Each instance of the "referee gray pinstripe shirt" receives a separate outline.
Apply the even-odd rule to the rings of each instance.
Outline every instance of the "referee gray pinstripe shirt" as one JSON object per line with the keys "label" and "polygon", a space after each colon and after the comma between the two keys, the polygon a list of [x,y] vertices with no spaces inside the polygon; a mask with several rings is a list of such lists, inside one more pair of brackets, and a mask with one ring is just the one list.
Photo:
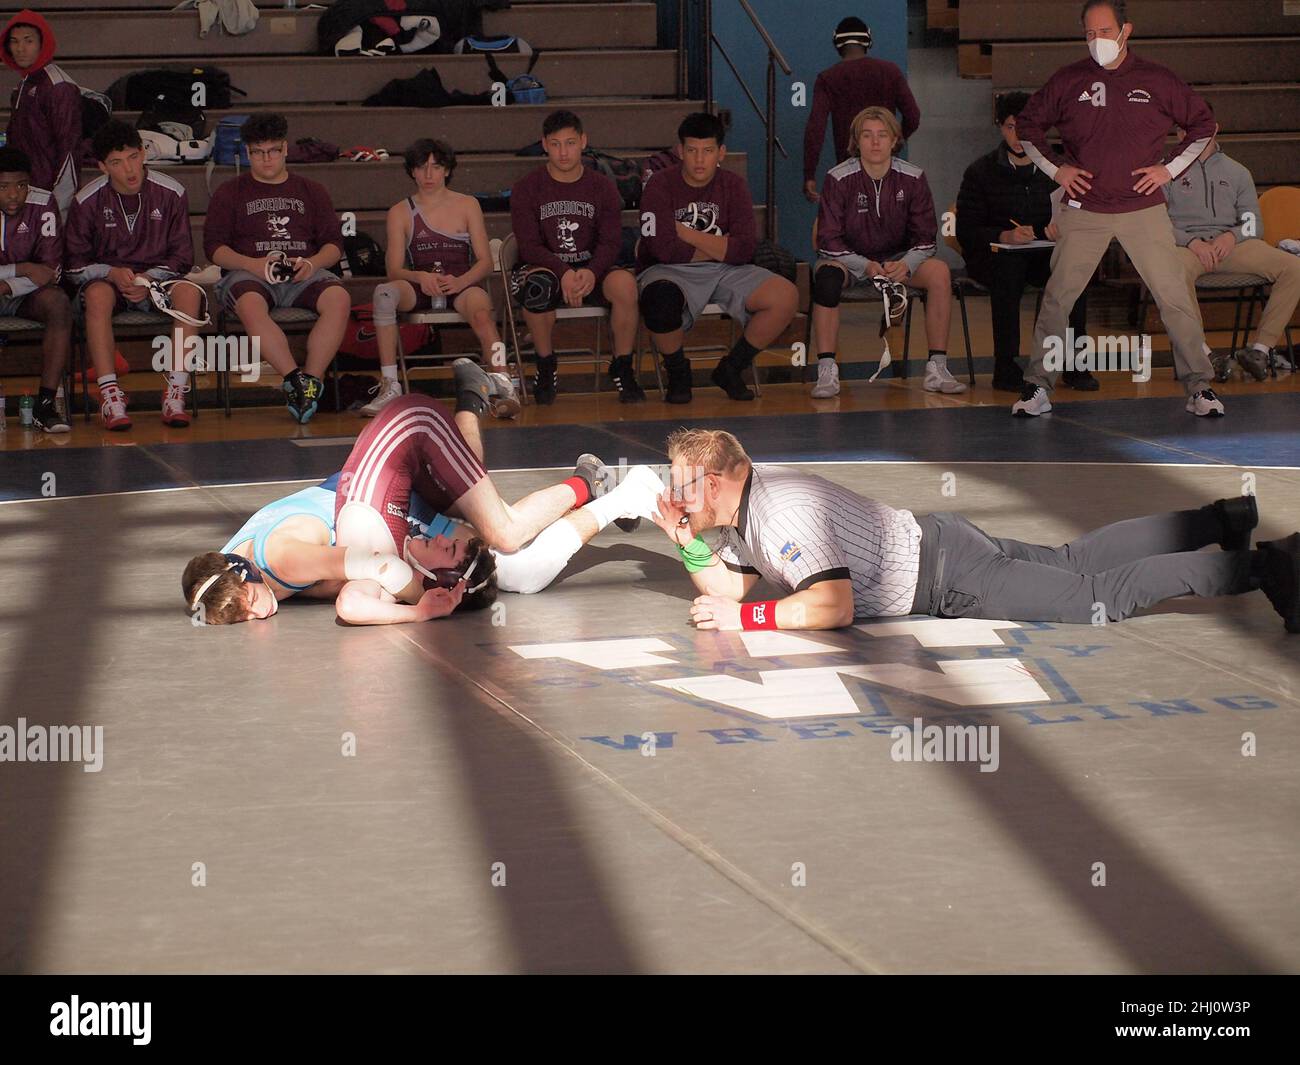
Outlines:
{"label": "referee gray pinstripe shirt", "polygon": [[736,527],[723,526],[716,553],[731,571],[759,573],[772,584],[795,593],[823,580],[851,579],[856,617],[904,616],[911,612],[918,578],[921,531],[910,510],[898,510],[861,496],[824,478],[777,466],[752,467],[742,495]]}

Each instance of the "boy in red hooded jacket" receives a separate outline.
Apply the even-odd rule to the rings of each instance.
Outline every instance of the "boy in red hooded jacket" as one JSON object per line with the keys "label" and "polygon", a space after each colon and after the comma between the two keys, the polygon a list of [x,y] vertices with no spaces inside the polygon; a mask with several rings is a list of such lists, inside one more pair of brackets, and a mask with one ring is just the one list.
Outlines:
{"label": "boy in red hooded jacket", "polygon": [[11,18],[0,35],[3,45],[0,56],[7,65],[23,77],[11,98],[11,115],[7,131],[7,143],[25,153],[32,162],[31,184],[51,191],[62,215],[66,217],[67,209],[79,183],[78,153],[82,135],[82,104],[80,88],[61,68],[52,62],[56,44],[53,32],[41,15],[26,9]]}

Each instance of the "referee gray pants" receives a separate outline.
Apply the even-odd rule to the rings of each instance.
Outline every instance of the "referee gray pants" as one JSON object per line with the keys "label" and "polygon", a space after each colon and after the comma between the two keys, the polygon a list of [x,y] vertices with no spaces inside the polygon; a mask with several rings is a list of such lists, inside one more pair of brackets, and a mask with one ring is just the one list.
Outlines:
{"label": "referee gray pants", "polygon": [[922,531],[920,569],[913,613],[933,616],[1072,623],[1099,623],[1102,612],[1108,621],[1119,621],[1152,604],[1181,595],[1213,596],[1244,593],[1258,586],[1250,578],[1251,551],[1201,552],[1197,549],[1219,542],[1222,527],[1210,507],[1126,520],[1092,531],[1067,544],[1055,548],[990,537],[958,513],[943,512],[917,518]]}

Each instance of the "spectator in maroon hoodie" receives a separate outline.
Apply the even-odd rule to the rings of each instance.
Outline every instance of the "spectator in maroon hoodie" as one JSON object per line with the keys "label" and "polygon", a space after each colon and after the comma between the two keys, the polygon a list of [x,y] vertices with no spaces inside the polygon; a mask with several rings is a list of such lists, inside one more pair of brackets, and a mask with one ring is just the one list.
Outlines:
{"label": "spectator in maroon hoodie", "polygon": [[721,167],[726,154],[723,123],[713,114],[694,113],[683,119],[677,134],[682,147],[682,166],[654,173],[644,188],[641,204],[644,232],[637,251],[639,302],[643,319],[667,374],[666,402],[684,405],[692,400],[692,373],[683,349],[684,336],[706,305],[717,303],[743,328],[743,334],[713,370],[712,379],[732,400],[747,401],[755,397],[740,377],[759,352],[785,331],[797,310],[798,295],[795,286],[784,278],[751,263],[757,241],[752,200],[744,178]]}
{"label": "spectator in maroon hoodie", "polygon": [[61,272],[62,238],[57,211],[49,191],[30,186],[31,164],[25,154],[10,145],[0,149],[0,317],[20,317],[43,323],[42,351],[43,359],[39,391],[33,412],[35,428],[50,433],[69,432],[70,426],[55,404],[56,392],[64,374],[70,348],[72,318],[69,300],[58,284]]}
{"label": "spectator in maroon hoodie", "polygon": [[[1187,170],[1213,138],[1216,124],[1207,104],[1171,70],[1129,52],[1133,24],[1125,19],[1125,0],[1086,0],[1080,15],[1090,56],[1060,68],[1030,99],[1017,119],[1017,136],[1033,163],[1064,190],[1052,267],[1036,326],[1031,360],[1021,397],[1012,407],[1012,414],[1031,417],[1051,412],[1050,395],[1060,371],[1046,366],[1049,353],[1067,358],[1067,317],[1113,238],[1119,241],[1153,296],[1170,340],[1177,375],[1187,392],[1186,411],[1201,417],[1224,415],[1224,405],[1210,386],[1214,373],[1200,320],[1178,251],[1163,186]],[[1186,133],[1167,163],[1163,163],[1166,137],[1176,125]],[[1055,126],[1063,142],[1060,154],[1051,148],[1045,134]]]}
{"label": "spectator in maroon hoodie", "polygon": [[[148,169],[140,133],[122,121],[112,120],[98,130],[91,143],[102,175],[77,192],[69,211],[65,245],[66,274],[79,288],[88,353],[97,371],[105,429],[128,430],[127,397],[116,377],[112,317],[121,311],[155,311],[147,291],[137,283],[137,276],[163,281],[184,277],[193,265],[193,245],[186,190],[172,178]],[[162,402],[162,420],[167,426],[184,427],[190,423],[184,397],[189,388],[188,374],[183,370],[186,341],[198,331],[194,326],[179,326],[172,333],[172,361]],[[197,318],[202,297],[199,289],[183,284],[172,291],[173,307]]]}
{"label": "spectator in maroon hoodie", "polygon": [[580,118],[570,110],[555,111],[544,120],[541,141],[548,161],[515,183],[511,197],[512,228],[518,244],[521,263],[513,280],[537,351],[537,376],[533,396],[540,405],[554,402],[557,373],[552,338],[558,307],[595,305],[610,307],[613,357],[608,371],[624,403],[645,402],[645,394],[637,380],[633,360],[639,318],[635,274],[620,265],[622,198],[611,178],[584,165],[583,155],[588,143]]}
{"label": "spectator in maroon hoodie", "polygon": [[850,133],[852,121],[866,107],[879,106],[902,115],[902,137],[905,142],[920,126],[920,111],[903,74],[896,64],[866,56],[872,45],[871,31],[861,19],[848,16],[837,25],[833,40],[842,61],[818,74],[814,85],[812,107],[804,137],[804,186],[806,198],[815,203],[818,199],[816,169],[823,148],[827,119],[831,121],[832,145],[836,165],[854,156],[857,150]]}
{"label": "spectator in maroon hoodie", "polygon": [[[321,379],[343,340],[351,308],[350,294],[330,268],[339,262],[344,251],[341,228],[327,190],[319,183],[287,171],[288,123],[281,114],[264,113],[251,116],[241,130],[250,160],[250,171],[223,183],[211,196],[204,227],[204,250],[210,261],[223,269],[217,297],[235,311],[249,336],[260,338],[261,355],[285,378],[286,406],[297,422],[306,423],[315,414],[323,388]],[[320,316],[307,337],[306,367],[298,369],[283,330],[271,318],[271,309],[294,307],[315,311]],[[271,259],[289,256],[293,272],[288,280],[272,282],[268,274]]]}
{"label": "spectator in maroon hoodie", "polygon": [[51,192],[62,215],[66,217],[68,206],[79,184],[78,152],[82,137],[82,100],[79,87],[61,68],[52,62],[56,44],[55,37],[47,22],[36,12],[24,9],[12,18],[3,30],[3,61],[23,78],[11,96],[11,114],[7,132],[7,144],[25,152],[32,162],[31,180],[35,186]]}

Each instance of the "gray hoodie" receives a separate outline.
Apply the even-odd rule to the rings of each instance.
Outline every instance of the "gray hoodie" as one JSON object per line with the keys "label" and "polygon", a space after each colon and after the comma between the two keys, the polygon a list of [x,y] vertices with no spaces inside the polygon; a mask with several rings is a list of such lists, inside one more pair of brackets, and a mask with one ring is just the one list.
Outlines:
{"label": "gray hoodie", "polygon": [[1262,228],[1257,195],[1252,176],[1245,167],[1218,149],[1206,160],[1194,162],[1164,187],[1177,246],[1186,246],[1196,239],[1209,240],[1230,229],[1239,242],[1260,236]]}

